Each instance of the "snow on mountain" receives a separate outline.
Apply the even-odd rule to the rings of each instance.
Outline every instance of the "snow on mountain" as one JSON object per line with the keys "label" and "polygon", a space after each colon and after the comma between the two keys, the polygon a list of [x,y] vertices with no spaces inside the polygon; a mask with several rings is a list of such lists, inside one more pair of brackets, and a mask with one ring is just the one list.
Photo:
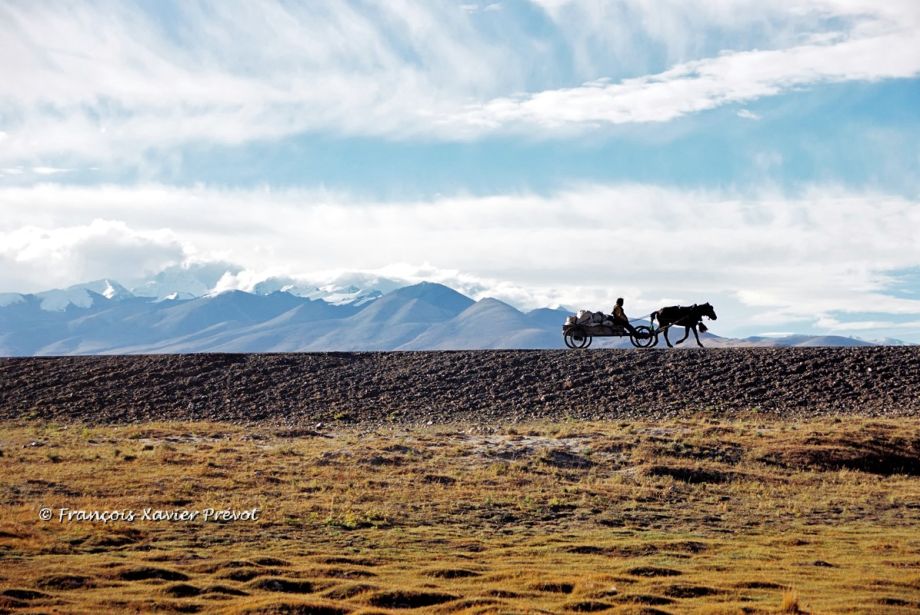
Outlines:
{"label": "snow on mountain", "polygon": [[329,279],[306,281],[288,277],[269,278],[255,286],[254,292],[261,293],[280,290],[311,299],[321,299],[334,305],[346,305],[361,306],[377,299],[388,293],[410,285],[408,281],[362,273],[344,273]]}
{"label": "snow on mountain", "polygon": [[[311,292],[309,283],[294,289],[289,278],[270,278],[255,292],[232,290],[195,297],[188,291],[175,290],[162,296],[156,294],[137,297],[116,282],[106,279],[37,294],[0,294],[0,355],[210,352],[337,351],[516,348],[562,348],[561,326],[569,312],[561,309],[539,309],[524,313],[499,300],[488,298],[476,301],[446,286],[427,282],[394,289],[382,285],[376,298],[367,302],[352,301],[337,305],[329,301],[329,293],[315,300],[289,291]],[[700,336],[707,347],[864,346],[871,342],[848,337],[803,335],[733,339],[707,333]],[[195,278],[196,273],[180,268],[159,279],[160,289]],[[591,348],[630,348],[629,338],[597,338]],[[697,348],[692,336],[679,348]],[[680,327],[670,335],[674,342],[684,333]],[[198,278],[200,291],[208,281]],[[218,270],[203,273],[213,279]],[[666,348],[662,338],[658,349]]]}
{"label": "snow on mountain", "polygon": [[220,262],[178,265],[170,267],[147,280],[138,283],[133,289],[135,296],[162,299],[187,299],[217,294],[229,290],[240,290],[259,295],[268,295],[275,292],[284,292],[300,297],[323,300],[334,305],[364,305],[396,289],[408,285],[408,282],[369,274],[357,273],[344,274],[319,280],[288,276],[272,276],[260,279],[251,272],[229,263]]}
{"label": "snow on mountain", "polygon": [[296,296],[317,300],[322,300],[334,305],[363,305],[378,298],[384,294],[379,288],[359,286],[353,284],[343,285],[335,283],[320,284],[308,282],[285,276],[267,278],[252,286],[252,292],[256,294],[265,295],[275,292],[286,292]]}
{"label": "snow on mountain", "polygon": [[81,308],[87,308],[93,305],[97,296],[116,301],[133,297],[132,293],[119,283],[108,279],[102,279],[68,287],[64,289],[55,289],[38,293],[35,296],[41,299],[41,309],[48,311],[61,311],[72,305]]}
{"label": "snow on mountain", "polygon": [[195,263],[171,266],[158,273],[151,278],[136,285],[132,290],[134,295],[140,297],[152,297],[157,299],[201,297],[209,293],[226,273],[237,274],[243,269],[233,264],[222,262],[211,262],[209,263]]}
{"label": "snow on mountain", "polygon": [[318,291],[309,296],[315,299],[321,299],[329,303],[336,305],[346,305],[348,304],[358,306],[366,304],[377,299],[383,295],[382,291],[375,289],[363,289],[352,285],[342,288],[329,285],[318,289]]}
{"label": "snow on mountain", "polygon": [[368,292],[376,292],[381,295],[412,285],[409,281],[401,279],[384,277],[373,274],[356,272],[354,273],[343,273],[326,282],[319,285],[321,290],[328,292],[345,292],[345,289],[352,289],[349,293],[356,289],[363,289]]}
{"label": "snow on mountain", "polygon": [[259,295],[268,295],[274,292],[285,292],[296,296],[303,297],[313,298],[312,295],[316,294],[319,289],[314,285],[300,282],[290,277],[270,277],[255,284],[252,289],[252,292]]}
{"label": "snow on mountain", "polygon": [[175,291],[164,297],[156,300],[157,302],[170,301],[180,301],[189,300],[197,298],[196,296],[190,293],[184,292]]}
{"label": "snow on mountain", "polygon": [[19,293],[0,293],[0,307],[5,307],[16,304],[25,302],[25,296]]}
{"label": "snow on mountain", "polygon": [[906,346],[911,344],[902,340],[894,338],[888,337],[873,339],[865,339],[860,337],[854,338],[874,345],[893,346]]}

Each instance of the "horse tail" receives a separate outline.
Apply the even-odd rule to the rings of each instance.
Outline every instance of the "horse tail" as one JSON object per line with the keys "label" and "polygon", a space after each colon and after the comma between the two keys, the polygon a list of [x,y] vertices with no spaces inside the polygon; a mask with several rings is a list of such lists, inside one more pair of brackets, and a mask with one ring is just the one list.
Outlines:
{"label": "horse tail", "polygon": [[656,319],[657,319],[659,315],[659,311],[653,311],[650,315],[650,325],[654,330],[654,323]]}

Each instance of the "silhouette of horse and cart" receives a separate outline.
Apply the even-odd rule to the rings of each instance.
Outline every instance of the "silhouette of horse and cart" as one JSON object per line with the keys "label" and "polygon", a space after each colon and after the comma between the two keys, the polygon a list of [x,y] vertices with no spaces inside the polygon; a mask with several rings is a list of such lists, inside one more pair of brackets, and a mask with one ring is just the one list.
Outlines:
{"label": "silhouette of horse and cart", "polygon": [[[676,344],[684,342],[692,331],[699,347],[703,347],[697,331],[705,332],[707,328],[702,321],[703,317],[713,320],[718,319],[713,308],[708,302],[691,306],[670,306],[650,313],[650,324],[637,326],[631,331],[621,324],[600,324],[571,322],[571,318],[562,326],[563,338],[567,347],[575,349],[589,348],[594,337],[629,337],[631,344],[637,348],[647,348],[657,346],[659,339],[659,335],[663,334],[668,347],[674,347],[668,336],[669,329],[674,326],[685,326],[684,336]],[[658,325],[654,325],[657,319]]]}

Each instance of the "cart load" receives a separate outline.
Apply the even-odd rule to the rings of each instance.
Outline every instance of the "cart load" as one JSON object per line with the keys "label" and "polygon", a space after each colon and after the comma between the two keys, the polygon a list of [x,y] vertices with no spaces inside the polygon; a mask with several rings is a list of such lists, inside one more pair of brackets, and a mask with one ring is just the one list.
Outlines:
{"label": "cart load", "polygon": [[579,310],[576,315],[567,317],[565,325],[575,325],[592,326],[596,325],[611,326],[616,326],[611,316],[600,312],[594,312],[587,310]]}

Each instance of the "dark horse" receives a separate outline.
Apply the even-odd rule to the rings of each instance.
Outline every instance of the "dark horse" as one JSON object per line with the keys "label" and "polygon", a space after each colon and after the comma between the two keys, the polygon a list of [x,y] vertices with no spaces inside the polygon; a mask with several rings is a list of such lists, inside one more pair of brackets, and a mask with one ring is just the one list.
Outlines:
{"label": "dark horse", "polygon": [[685,326],[685,336],[675,343],[679,344],[686,340],[692,330],[699,346],[703,347],[698,335],[697,326],[704,332],[708,329],[702,322],[702,317],[705,316],[715,321],[717,317],[712,306],[708,302],[701,305],[685,306],[671,306],[663,308],[651,314],[651,321],[653,328],[656,318],[659,323],[659,330],[663,331],[668,347],[673,347],[668,337],[668,329],[672,326]]}

